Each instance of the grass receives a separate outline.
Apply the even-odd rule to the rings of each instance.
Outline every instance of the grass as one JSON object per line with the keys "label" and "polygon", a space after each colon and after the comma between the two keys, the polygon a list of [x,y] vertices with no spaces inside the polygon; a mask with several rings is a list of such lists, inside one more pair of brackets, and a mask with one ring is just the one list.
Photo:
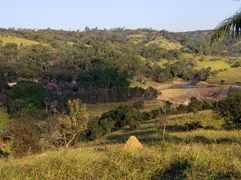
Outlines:
{"label": "grass", "polygon": [[[225,62],[226,60],[231,58],[232,60],[232,57],[221,57],[211,56],[207,56],[203,55],[199,56],[195,54],[191,54],[183,53],[182,58],[188,59],[192,59],[196,61],[197,63],[197,69],[206,68],[211,67],[212,69],[212,70],[229,69],[231,68],[229,64]],[[202,61],[199,60],[201,59]]]}
{"label": "grass", "polygon": [[177,42],[173,42],[166,39],[162,37],[160,37],[156,39],[147,43],[146,46],[148,46],[154,44],[158,44],[160,47],[161,48],[169,50],[178,50],[182,48],[182,45],[181,44]]}
{"label": "grass", "polygon": [[[170,41],[168,40],[163,37],[158,37],[158,38],[154,40],[147,43],[146,46],[148,46],[154,44],[155,44],[159,45],[159,47],[164,49],[171,50],[177,49],[177,50],[182,48],[183,46],[178,42]],[[139,43],[145,41],[147,37],[147,33],[141,33],[137,34],[130,34],[129,37],[134,44]]]}
{"label": "grass", "polygon": [[140,43],[141,42],[146,39],[147,33],[146,33],[142,32],[144,33],[134,34],[130,34],[129,37],[134,44]]}
{"label": "grass", "polygon": [[19,46],[24,45],[22,46],[35,45],[39,44],[41,43],[37,42],[21,38],[10,36],[0,36],[0,40],[3,41],[3,44],[10,43],[14,43],[18,45]]}
{"label": "grass", "polygon": [[240,160],[239,162],[240,148],[236,145],[212,146],[188,145],[166,145],[155,147],[146,148],[141,151],[131,152],[123,152],[120,145],[106,146],[106,150],[102,151],[100,149],[91,147],[89,148],[84,147],[68,151],[62,150],[58,152],[48,152],[43,155],[36,156],[18,160],[11,160],[4,164],[0,164],[0,178],[3,179],[75,179],[157,179],[240,179]]}
{"label": "grass", "polygon": [[233,69],[229,69],[229,70],[218,73],[218,74],[215,78],[211,79],[209,79],[209,82],[214,83],[218,83],[222,80],[225,80],[225,83],[228,84],[232,84],[238,82],[240,83],[241,81],[241,68],[231,68]]}
{"label": "grass", "polygon": [[141,83],[136,81],[132,81],[131,79],[131,87],[137,87],[135,86],[140,87],[141,87],[145,89],[151,86],[152,87],[153,87],[159,90],[164,89],[170,88],[170,87],[174,85],[171,83],[158,83],[147,79],[145,82],[146,83]]}
{"label": "grass", "polygon": [[[234,61],[234,62],[239,61],[241,61],[241,58],[237,57],[226,57],[206,56],[200,56],[193,54],[188,54],[184,53],[182,56],[182,58],[193,59],[197,61],[197,68],[195,69],[198,69],[210,67],[213,69],[211,70],[221,70],[226,69],[226,71],[219,72],[217,76],[208,80],[211,83],[220,83],[221,80],[225,80],[225,83],[228,84],[232,84],[236,82],[241,82],[241,68],[231,68],[230,64],[227,63],[227,60]],[[202,61],[199,60],[201,59]]]}
{"label": "grass", "polygon": [[[102,113],[105,112],[112,110],[117,107],[121,105],[132,105],[133,101],[127,101],[129,102],[112,103],[93,104],[91,104],[87,105],[87,107],[88,111],[91,116],[101,116]],[[157,100],[148,100],[150,101],[145,101],[144,107],[143,111],[150,111],[154,109],[158,109],[160,106],[161,102]]]}
{"label": "grass", "polygon": [[204,61],[202,62],[198,61],[198,65],[197,63],[198,69],[211,67],[213,71],[214,70],[225,69],[230,69],[230,65],[223,61],[212,61],[206,60],[208,61]]}
{"label": "grass", "polygon": [[[143,122],[140,129],[135,131],[130,131],[127,126],[125,129],[106,136],[94,142],[84,143],[77,148],[73,149],[48,152],[38,155],[31,156],[20,159],[12,159],[0,164],[0,179],[6,180],[13,179],[101,179],[157,179],[193,179],[197,180],[210,179],[241,179],[241,153],[240,149],[241,139],[241,131],[226,131],[221,129],[222,119],[214,119],[211,111],[198,112],[195,116],[192,114],[186,114],[171,116],[169,118],[169,123],[167,129],[167,141],[163,144],[160,130],[158,130],[158,123],[154,120]],[[144,149],[133,151],[123,151],[123,142],[131,135],[136,135],[144,145]],[[194,116],[196,120],[203,122],[203,126],[212,126],[212,129],[203,129],[192,131],[187,131],[182,128],[183,124],[192,121]]]}

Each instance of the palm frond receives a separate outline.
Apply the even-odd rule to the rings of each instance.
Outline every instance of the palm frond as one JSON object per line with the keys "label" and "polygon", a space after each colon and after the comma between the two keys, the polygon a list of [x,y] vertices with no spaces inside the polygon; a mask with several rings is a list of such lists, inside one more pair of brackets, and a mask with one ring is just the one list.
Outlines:
{"label": "palm frond", "polygon": [[215,29],[212,34],[211,39],[211,44],[219,41],[223,41],[228,38],[231,37],[234,39],[238,39],[240,37],[241,31],[241,11],[239,11],[229,18],[220,23]]}

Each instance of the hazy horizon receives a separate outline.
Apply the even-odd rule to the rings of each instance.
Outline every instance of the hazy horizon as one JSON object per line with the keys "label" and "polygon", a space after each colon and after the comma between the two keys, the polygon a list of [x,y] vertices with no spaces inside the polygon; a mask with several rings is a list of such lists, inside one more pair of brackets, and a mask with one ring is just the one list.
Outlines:
{"label": "hazy horizon", "polygon": [[41,29],[45,29],[49,28],[53,29],[74,30],[72,31],[79,30],[83,31],[86,26],[91,28],[108,29],[120,27],[125,27],[126,29],[151,28],[157,30],[165,30],[173,32],[177,32],[203,30],[210,30],[214,28],[223,20],[234,14],[240,8],[240,3],[232,0],[212,0],[212,2],[205,0],[198,0],[194,1],[188,0],[174,0],[170,1],[166,0],[159,1],[155,0],[149,0],[148,2],[143,0],[138,1],[134,0],[130,2],[126,0],[113,2],[109,0],[104,0],[100,2],[95,0],[89,1],[83,1],[71,0],[67,2],[62,0],[53,0],[50,2],[46,0],[37,0],[33,2],[29,0],[24,0],[20,2],[17,2],[13,0],[9,0],[1,3],[2,9],[0,15],[3,17],[0,22],[2,28],[10,28]]}

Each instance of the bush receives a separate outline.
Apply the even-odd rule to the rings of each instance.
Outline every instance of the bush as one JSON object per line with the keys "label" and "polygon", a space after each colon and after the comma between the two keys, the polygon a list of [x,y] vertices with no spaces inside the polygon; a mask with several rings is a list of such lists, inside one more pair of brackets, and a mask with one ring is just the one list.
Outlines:
{"label": "bush", "polygon": [[228,97],[216,103],[214,110],[217,114],[225,119],[225,123],[224,126],[226,129],[230,129],[241,128],[241,104],[240,106],[241,98],[241,92],[239,91],[235,91],[233,92],[228,94]]}
{"label": "bush", "polygon": [[151,112],[151,116],[154,120],[155,119],[157,118],[159,114],[159,110],[152,110]]}
{"label": "bush", "polygon": [[130,89],[130,93],[131,97],[135,99],[136,98],[146,100],[152,100],[157,98],[159,93],[155,88],[151,87],[149,87],[146,89],[139,87],[135,87]]}
{"label": "bush", "polygon": [[188,110],[188,112],[198,113],[197,112],[202,110],[202,105],[203,105],[201,101],[199,101],[194,97],[193,97],[189,100],[191,100],[187,108]]}
{"label": "bush", "polygon": [[101,119],[99,123],[101,128],[103,129],[103,133],[106,134],[112,133],[111,132],[115,127],[115,121],[109,118],[110,119]]}
{"label": "bush", "polygon": [[137,109],[138,110],[139,110],[144,108],[144,101],[142,100],[138,100],[140,101],[135,101],[133,104],[133,108]]}
{"label": "bush", "polygon": [[103,136],[104,132],[103,133],[103,129],[99,124],[99,117],[94,118],[92,121],[89,122],[87,136],[90,140],[98,139],[99,137]]}
{"label": "bush", "polygon": [[237,62],[239,61],[236,62],[230,66],[233,68],[237,68],[241,66],[241,62]]}
{"label": "bush", "polygon": [[14,123],[10,128],[11,136],[13,141],[11,144],[11,149],[13,156],[18,157],[35,153],[37,153],[41,148],[39,144],[40,138],[40,134],[35,126],[27,124],[22,122],[17,122],[19,123]]}
{"label": "bush", "polygon": [[152,118],[152,113],[150,112],[143,112],[142,115],[142,119],[145,121],[153,119]]}
{"label": "bush", "polygon": [[181,104],[176,108],[178,113],[186,113],[188,109],[186,108],[188,107],[182,104]]}

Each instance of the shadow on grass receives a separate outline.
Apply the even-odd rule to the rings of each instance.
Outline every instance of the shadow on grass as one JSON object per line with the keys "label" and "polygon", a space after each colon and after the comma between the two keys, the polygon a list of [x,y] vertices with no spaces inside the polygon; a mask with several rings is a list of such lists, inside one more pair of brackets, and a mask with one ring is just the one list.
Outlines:
{"label": "shadow on grass", "polygon": [[185,172],[189,169],[191,169],[191,164],[187,161],[189,160],[180,160],[173,162],[171,165],[162,172],[156,172],[154,176],[150,179],[155,180],[172,180],[170,179],[177,180],[182,180],[187,178],[187,173]]}
{"label": "shadow on grass", "polygon": [[168,125],[166,128],[167,132],[186,132],[187,131],[187,127],[183,125]]}
{"label": "shadow on grass", "polygon": [[241,142],[239,140],[230,138],[221,138],[215,139],[211,138],[213,139],[208,138],[203,135],[197,135],[199,136],[195,136],[189,139],[185,139],[184,142],[188,144],[190,143],[194,143],[209,144],[241,144]]}

